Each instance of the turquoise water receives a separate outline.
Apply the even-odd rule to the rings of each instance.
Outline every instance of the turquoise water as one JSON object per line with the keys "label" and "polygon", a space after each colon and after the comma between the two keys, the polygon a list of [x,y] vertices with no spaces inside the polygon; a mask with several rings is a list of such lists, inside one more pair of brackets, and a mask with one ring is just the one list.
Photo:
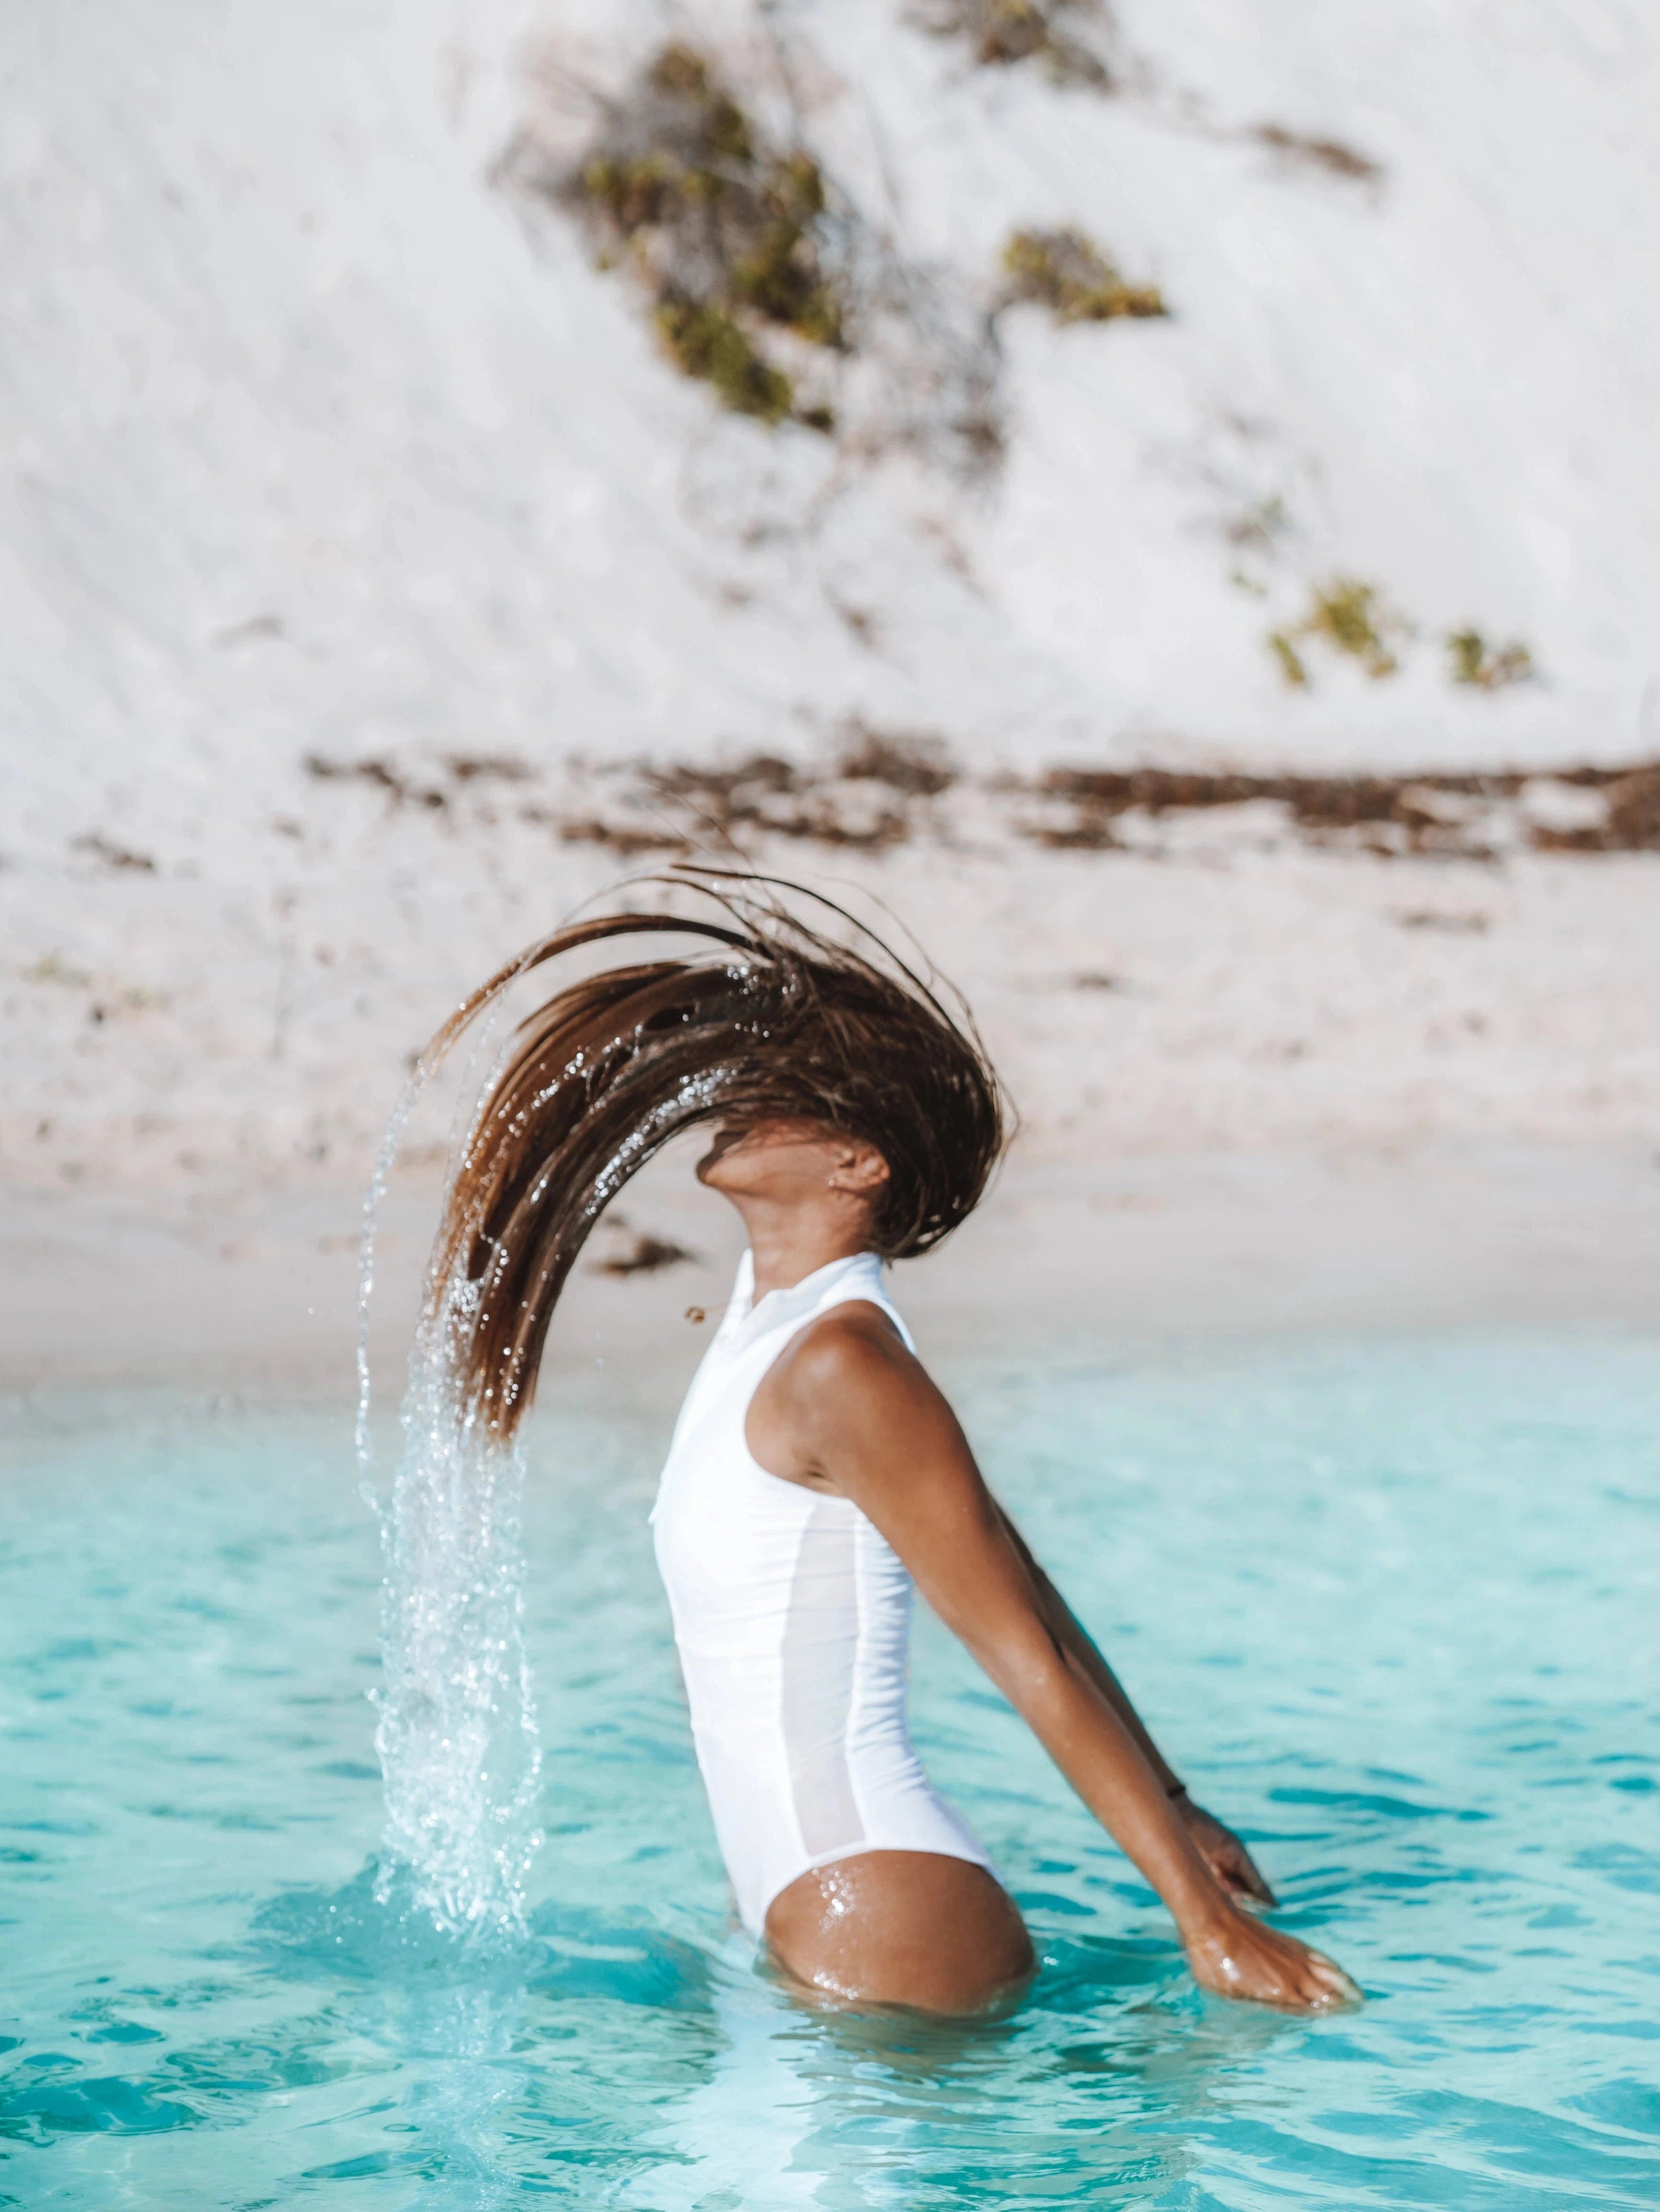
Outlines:
{"label": "turquoise water", "polygon": [[1285,1899],[1284,1922],[1339,1956],[1370,1992],[1361,2013],[1306,2024],[1198,1996],[1158,1908],[971,1666],[932,1627],[918,1635],[917,1731],[931,1767],[983,1832],[1034,1925],[1044,1966],[1014,2017],[973,2028],[809,2014],[761,1974],[730,1930],[643,1524],[660,1436],[642,1421],[540,1419],[526,1514],[529,1638],[544,1752],[527,1938],[472,1950],[374,1885],[384,1808],[372,1750],[380,1559],[341,1423],[167,1407],[11,1411],[0,1519],[0,2203],[72,2208],[494,2207],[532,2201],[670,2211],[745,2207],[1468,2208],[1507,2212],[1660,2203],[1660,1729],[1653,1715],[1660,1510],[1660,1350],[1637,1340],[1552,1338],[1273,1348],[1230,1358],[957,1379],[987,1468],[1201,1796],[1249,1837]]}

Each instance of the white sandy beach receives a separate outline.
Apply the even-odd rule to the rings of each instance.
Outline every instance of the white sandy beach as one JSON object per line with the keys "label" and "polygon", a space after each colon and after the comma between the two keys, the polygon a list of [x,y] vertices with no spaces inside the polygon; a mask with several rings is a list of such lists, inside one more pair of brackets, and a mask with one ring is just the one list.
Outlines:
{"label": "white sandy beach", "polygon": [[[901,1279],[918,1317],[964,1352],[1014,1331],[1090,1344],[1213,1328],[1653,1320],[1660,1105],[1660,407],[1645,231],[1660,40],[1637,8],[1355,9],[1338,36],[1286,2],[1242,16],[1198,0],[1094,18],[1110,90],[984,67],[874,0],[827,11],[548,5],[231,7],[212,43],[172,0],[5,29],[17,348],[5,375],[0,607],[8,809],[0,832],[1,1376],[9,1388],[161,1380],[203,1389],[348,1388],[357,1201],[408,1057],[472,982],[633,866],[733,853],[894,917],[965,991],[1024,1117],[1006,1183],[956,1247]],[[821,161],[860,249],[908,273],[911,354],[878,317],[846,366],[836,437],[734,417],[662,358],[642,297],[524,177],[570,161],[666,32],[698,40],[763,130]],[[1083,224],[1171,304],[1163,319],[1065,326],[996,303],[1001,240],[1027,223]],[[598,1335],[690,1357],[683,1307],[716,1297],[725,1232],[660,1180],[627,1211],[708,1256],[653,1276],[580,1281]],[[1003,458],[975,482],[871,412],[873,387],[914,410],[951,366],[947,341],[981,348]],[[417,1124],[388,1209],[380,1350],[394,1382],[450,1111],[441,1097]],[[1301,629],[1310,683],[1291,688],[1266,641],[1341,578],[1365,580],[1399,667],[1383,678]],[[1213,780],[1202,800],[1090,811],[1045,778],[1140,767]],[[1529,681],[1455,683],[1445,639],[1461,624],[1531,654]],[[1217,777],[1295,771],[1308,793],[1221,800]]]}

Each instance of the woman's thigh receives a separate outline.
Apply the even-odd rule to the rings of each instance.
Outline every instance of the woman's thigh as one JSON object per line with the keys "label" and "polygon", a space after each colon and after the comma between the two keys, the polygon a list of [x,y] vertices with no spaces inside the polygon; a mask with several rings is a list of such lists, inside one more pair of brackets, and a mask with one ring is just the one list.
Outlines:
{"label": "woman's thigh", "polygon": [[766,1939],[775,1959],[794,1978],[814,1989],[850,2002],[897,2004],[942,2014],[967,2014],[984,2009],[1025,1983],[1036,1964],[1030,1939],[1017,1908],[991,1873],[970,1862],[931,1852],[873,1850],[801,1875],[775,1899],[766,1916]]}

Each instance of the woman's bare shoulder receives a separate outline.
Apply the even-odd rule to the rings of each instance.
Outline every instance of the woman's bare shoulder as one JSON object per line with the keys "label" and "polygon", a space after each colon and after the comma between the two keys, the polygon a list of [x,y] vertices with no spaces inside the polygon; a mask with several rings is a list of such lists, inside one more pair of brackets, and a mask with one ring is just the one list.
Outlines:
{"label": "woman's bare shoulder", "polygon": [[745,1432],[752,1455],[769,1473],[818,1487],[825,1482],[829,1460],[838,1460],[874,1426],[890,1430],[903,1424],[907,1407],[931,1386],[887,1314],[872,1301],[847,1301],[804,1327],[775,1360],[754,1394],[746,1416]]}
{"label": "woman's bare shoulder", "polygon": [[873,1302],[849,1300],[804,1328],[765,1379],[752,1402],[750,1432],[756,1455],[772,1470],[836,1489],[879,1517],[881,1501],[897,1486],[915,1494],[929,1489],[931,1476],[954,1483],[974,1474],[971,1455],[951,1407],[885,1310]]}
{"label": "woman's bare shoulder", "polygon": [[873,1301],[860,1299],[841,1303],[803,1328],[787,1346],[772,1372],[787,1376],[793,1388],[845,1389],[849,1383],[906,1372],[919,1376],[922,1371],[888,1312]]}
{"label": "woman's bare shoulder", "polygon": [[832,1309],[801,1331],[775,1365],[757,1395],[808,1448],[872,1440],[913,1431],[916,1424],[951,1419],[945,1400],[886,1311],[873,1301],[850,1300]]}

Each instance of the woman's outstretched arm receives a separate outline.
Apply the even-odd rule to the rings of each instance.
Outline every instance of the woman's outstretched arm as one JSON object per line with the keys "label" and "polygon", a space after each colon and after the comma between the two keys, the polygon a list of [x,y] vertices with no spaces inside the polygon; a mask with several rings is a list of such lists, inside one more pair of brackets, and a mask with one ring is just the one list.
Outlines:
{"label": "woman's outstretched arm", "polygon": [[1272,1908],[1277,1899],[1242,1841],[1216,1817],[1195,1803],[1160,1751],[1108,1662],[1036,1559],[1005,1508],[997,1508],[1007,1536],[1024,1564],[1039,1613],[1069,1663],[1089,1680],[1116,1711],[1165,1790],[1213,1875],[1233,1897]]}
{"label": "woman's outstretched arm", "polygon": [[950,1407],[878,1308],[850,1303],[800,1334],[770,1370],[752,1401],[745,1429],[751,1452],[773,1474],[853,1499],[886,1537],[933,1607],[1024,1717],[1085,1802],[1164,1900],[1174,1917],[1196,1979],[1216,1992],[1301,2010],[1327,2008],[1359,1994],[1335,1963],[1239,1910],[1212,1869],[1137,1738],[1111,1698],[1069,1655],[1040,1605],[1025,1559],[983,1481]]}

